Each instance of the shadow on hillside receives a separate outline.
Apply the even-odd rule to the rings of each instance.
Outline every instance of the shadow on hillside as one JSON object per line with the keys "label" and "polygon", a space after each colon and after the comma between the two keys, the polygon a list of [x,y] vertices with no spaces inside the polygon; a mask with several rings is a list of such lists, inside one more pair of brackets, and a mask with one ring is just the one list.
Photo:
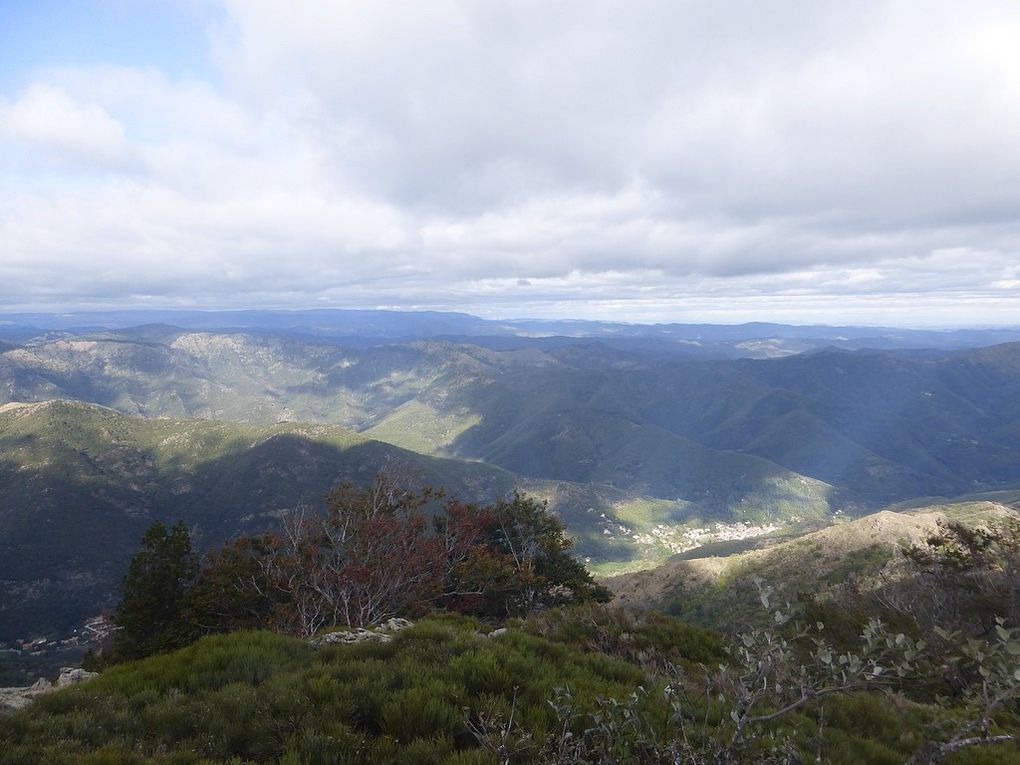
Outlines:
{"label": "shadow on hillside", "polygon": [[411,487],[444,487],[448,496],[488,503],[512,491],[515,477],[504,471],[479,463],[464,463],[421,455],[378,442],[367,442],[344,448],[289,434],[280,434],[252,446],[237,441],[226,454],[191,467],[156,465],[154,455],[138,450],[136,465],[149,465],[128,477],[82,451],[64,456],[69,462],[49,461],[30,469],[10,461],[0,461],[0,496],[4,497],[0,524],[0,641],[40,634],[66,633],[116,600],[116,589],[145,529],[157,519],[169,524],[181,518],[195,531],[195,550],[203,552],[238,534],[275,527],[283,513],[303,503],[313,510],[324,508],[324,497],[335,484],[347,480],[360,485],[370,482],[381,469]]}

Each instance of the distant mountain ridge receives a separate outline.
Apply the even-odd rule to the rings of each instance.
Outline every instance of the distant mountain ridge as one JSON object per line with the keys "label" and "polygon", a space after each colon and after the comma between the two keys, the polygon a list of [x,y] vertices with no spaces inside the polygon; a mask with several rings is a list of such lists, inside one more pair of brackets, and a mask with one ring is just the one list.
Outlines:
{"label": "distant mountain ridge", "polygon": [[734,325],[666,323],[649,324],[580,320],[526,319],[485,319],[465,313],[432,311],[400,311],[369,309],[252,310],[177,310],[133,310],[83,311],[63,313],[0,313],[0,338],[20,338],[48,331],[81,333],[123,330],[146,325],[166,325],[188,330],[246,332],[278,332],[306,338],[400,340],[443,337],[452,339],[475,338],[600,338],[608,342],[640,347],[648,341],[696,356],[727,357],[784,355],[830,345],[847,349],[870,348],[924,348],[959,349],[1020,340],[1020,327],[946,330],[923,330],[882,327],[802,325],[755,322]]}

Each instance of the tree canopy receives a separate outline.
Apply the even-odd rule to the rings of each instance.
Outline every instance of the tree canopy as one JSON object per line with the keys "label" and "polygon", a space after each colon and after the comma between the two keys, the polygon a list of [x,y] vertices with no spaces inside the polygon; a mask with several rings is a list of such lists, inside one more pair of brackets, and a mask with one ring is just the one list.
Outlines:
{"label": "tree canopy", "polygon": [[141,548],[132,559],[121,585],[121,599],[115,614],[115,621],[120,628],[116,634],[113,651],[117,657],[125,659],[136,658],[177,647],[188,641],[190,629],[182,614],[189,593],[198,572],[198,560],[192,549],[190,534],[186,525],[179,520],[169,530],[158,520],[146,530],[141,541]]}
{"label": "tree canopy", "polygon": [[608,600],[610,595],[569,552],[572,543],[559,519],[543,503],[519,493],[485,507],[443,498],[442,490],[405,491],[382,475],[366,488],[343,483],[328,494],[323,513],[302,506],[287,514],[277,530],[238,537],[205,557],[200,567],[192,552],[186,527],[179,522],[169,532],[158,522],[147,531],[125,578],[116,620],[119,625],[117,656],[131,658],[172,648],[202,634],[254,627],[307,636],[329,627],[368,627],[392,617],[415,618],[434,611],[454,612],[497,621],[557,605]]}

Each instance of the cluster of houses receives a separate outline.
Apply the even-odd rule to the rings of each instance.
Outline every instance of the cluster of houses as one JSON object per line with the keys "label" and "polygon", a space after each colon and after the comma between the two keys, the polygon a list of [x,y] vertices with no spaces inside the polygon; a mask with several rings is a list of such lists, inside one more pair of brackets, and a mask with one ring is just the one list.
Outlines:
{"label": "cluster of houses", "polygon": [[0,642],[0,652],[37,656],[77,646],[99,647],[105,644],[116,628],[110,618],[106,615],[98,615],[87,620],[81,628],[76,630],[69,636],[56,638],[40,637],[13,640],[8,642]]}

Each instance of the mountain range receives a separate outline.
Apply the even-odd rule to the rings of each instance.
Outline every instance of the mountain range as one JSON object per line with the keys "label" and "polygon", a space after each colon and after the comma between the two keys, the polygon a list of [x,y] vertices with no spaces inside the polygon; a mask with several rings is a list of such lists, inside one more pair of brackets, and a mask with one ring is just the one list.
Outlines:
{"label": "mountain range", "polygon": [[344,480],[366,484],[381,470],[402,484],[442,486],[449,495],[484,504],[517,490],[548,500],[575,537],[578,554],[600,561],[656,559],[669,551],[668,542],[653,533],[657,521],[692,522],[698,506],[685,507],[599,485],[529,478],[480,462],[427,456],[369,438],[338,426],[290,423],[256,426],[208,420],[144,419],[92,404],[59,400],[30,404],[0,405],[0,555],[0,640],[68,630],[101,608],[114,605],[117,583],[144,529],[155,520],[184,520],[193,531],[196,549],[205,550],[241,532],[258,532],[275,526],[284,512],[303,504],[316,510],[331,487]]}
{"label": "mountain range", "polygon": [[791,325],[757,322],[734,325],[665,323],[649,324],[576,320],[526,319],[492,320],[454,312],[329,309],[307,310],[247,310],[219,311],[134,309],[118,311],[83,311],[54,314],[36,313],[10,313],[0,316],[0,339],[30,338],[44,332],[89,332],[118,331],[149,324],[163,324],[190,330],[277,333],[307,338],[342,339],[347,343],[434,338],[482,338],[506,348],[521,340],[530,343],[541,341],[554,345],[565,338],[598,338],[622,348],[644,348],[693,356],[727,358],[787,355],[829,345],[846,349],[875,348],[917,348],[960,349],[1020,340],[1020,327],[936,330],[859,326]]}
{"label": "mountain range", "polygon": [[[471,501],[485,502],[519,489],[548,500],[576,539],[576,551],[601,574],[644,568],[693,548],[816,531],[842,516],[852,517],[916,497],[947,497],[1020,485],[1020,343],[952,348],[1009,334],[1009,330],[983,333],[905,333],[898,348],[846,348],[868,337],[849,328],[714,327],[711,342],[680,337],[692,327],[548,323],[548,335],[535,323],[494,323],[460,315],[341,312],[208,315],[145,316],[208,326],[200,328],[163,324],[125,325],[138,314],[5,317],[0,356],[0,512],[0,639],[65,629],[114,599],[116,584],[144,527],[154,519],[187,521],[201,549],[239,532],[264,529],[300,502],[314,505],[339,480],[368,481],[380,468]],[[808,350],[788,355],[795,340]]]}
{"label": "mountain range", "polygon": [[[1020,479],[1016,447],[1020,416],[1020,343],[948,352],[822,350],[776,359],[679,359],[668,353],[625,351],[585,338],[551,347],[530,346],[496,350],[473,343],[429,340],[359,346],[278,335],[188,331],[163,327],[146,327],[120,332],[37,339],[0,353],[0,402],[25,402],[64,398],[90,402],[146,417],[208,418],[254,424],[293,421],[336,424],[422,452],[461,459],[481,460],[514,472],[547,479],[599,483],[663,499],[693,499],[722,508],[732,492],[755,491],[751,483],[804,481],[810,495],[825,494],[831,504],[869,506],[925,494],[949,496]],[[727,498],[715,494],[725,484]]]}

